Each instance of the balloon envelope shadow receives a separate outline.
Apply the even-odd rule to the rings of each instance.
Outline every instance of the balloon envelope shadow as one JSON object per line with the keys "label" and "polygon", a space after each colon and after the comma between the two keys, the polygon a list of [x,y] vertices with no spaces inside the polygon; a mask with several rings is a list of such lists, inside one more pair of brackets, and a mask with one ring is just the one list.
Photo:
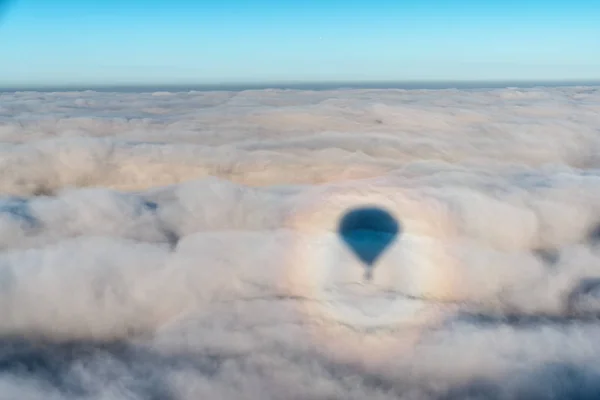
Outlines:
{"label": "balloon envelope shadow", "polygon": [[338,229],[338,233],[345,243],[352,251],[365,265],[365,279],[370,280],[372,277],[373,268],[377,261],[389,246],[393,242],[398,238],[402,230],[400,223],[388,212],[381,208],[372,206],[356,208],[347,212],[341,220]]}

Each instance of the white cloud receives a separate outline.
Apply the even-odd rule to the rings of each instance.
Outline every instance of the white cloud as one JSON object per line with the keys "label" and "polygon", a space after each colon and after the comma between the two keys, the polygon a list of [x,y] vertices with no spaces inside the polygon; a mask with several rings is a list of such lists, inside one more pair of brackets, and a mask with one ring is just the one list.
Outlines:
{"label": "white cloud", "polygon": [[[600,325],[587,317],[598,312],[600,204],[600,90],[589,88],[419,91],[387,90],[198,92],[182,93],[0,93],[0,394],[10,399],[195,399],[199,398],[298,399],[486,398],[596,398]],[[372,296],[342,288],[361,277],[361,266],[335,234],[337,221],[347,208],[364,203],[384,206],[393,211],[405,230],[376,268]],[[358,329],[358,314],[362,321],[389,321],[389,330],[368,332]]]}

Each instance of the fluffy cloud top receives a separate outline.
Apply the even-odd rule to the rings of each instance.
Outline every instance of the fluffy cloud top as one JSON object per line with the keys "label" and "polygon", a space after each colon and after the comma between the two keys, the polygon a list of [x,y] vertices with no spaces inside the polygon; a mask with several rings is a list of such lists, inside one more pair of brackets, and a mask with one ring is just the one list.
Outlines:
{"label": "fluffy cloud top", "polygon": [[[600,90],[592,88],[415,91],[387,90],[195,92],[183,93],[0,93],[0,399],[305,399],[593,399],[600,395],[600,324],[594,319],[600,309]],[[364,268],[337,236],[336,224],[347,210],[366,203],[389,208],[404,230],[379,262],[368,290],[355,290]]]}

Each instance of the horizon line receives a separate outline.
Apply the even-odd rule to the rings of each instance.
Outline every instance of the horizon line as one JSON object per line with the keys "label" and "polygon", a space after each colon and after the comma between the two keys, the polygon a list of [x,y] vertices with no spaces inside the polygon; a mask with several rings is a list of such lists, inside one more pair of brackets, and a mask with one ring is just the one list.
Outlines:
{"label": "horizon line", "polygon": [[85,91],[114,92],[205,91],[233,91],[256,90],[314,90],[312,91],[351,89],[389,89],[412,90],[440,90],[463,89],[486,89],[551,87],[593,87],[600,86],[600,79],[554,80],[501,80],[433,80],[379,81],[302,81],[258,82],[198,83],[159,83],[103,84],[14,85],[0,86],[0,92],[81,92]]}

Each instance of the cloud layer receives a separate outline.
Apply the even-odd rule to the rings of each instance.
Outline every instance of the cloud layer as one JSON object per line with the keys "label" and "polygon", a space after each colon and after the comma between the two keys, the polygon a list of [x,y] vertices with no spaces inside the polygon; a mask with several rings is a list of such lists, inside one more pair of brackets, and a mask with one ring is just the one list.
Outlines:
{"label": "cloud layer", "polygon": [[[600,310],[600,90],[592,88],[410,91],[386,90],[196,92],[182,93],[3,93],[0,102],[0,398],[13,399],[430,399],[536,399],[595,398],[600,395],[599,324],[594,318]],[[368,291],[353,289],[363,276],[363,267],[337,236],[336,225],[347,210],[366,203],[390,209],[404,231],[378,263]]]}

